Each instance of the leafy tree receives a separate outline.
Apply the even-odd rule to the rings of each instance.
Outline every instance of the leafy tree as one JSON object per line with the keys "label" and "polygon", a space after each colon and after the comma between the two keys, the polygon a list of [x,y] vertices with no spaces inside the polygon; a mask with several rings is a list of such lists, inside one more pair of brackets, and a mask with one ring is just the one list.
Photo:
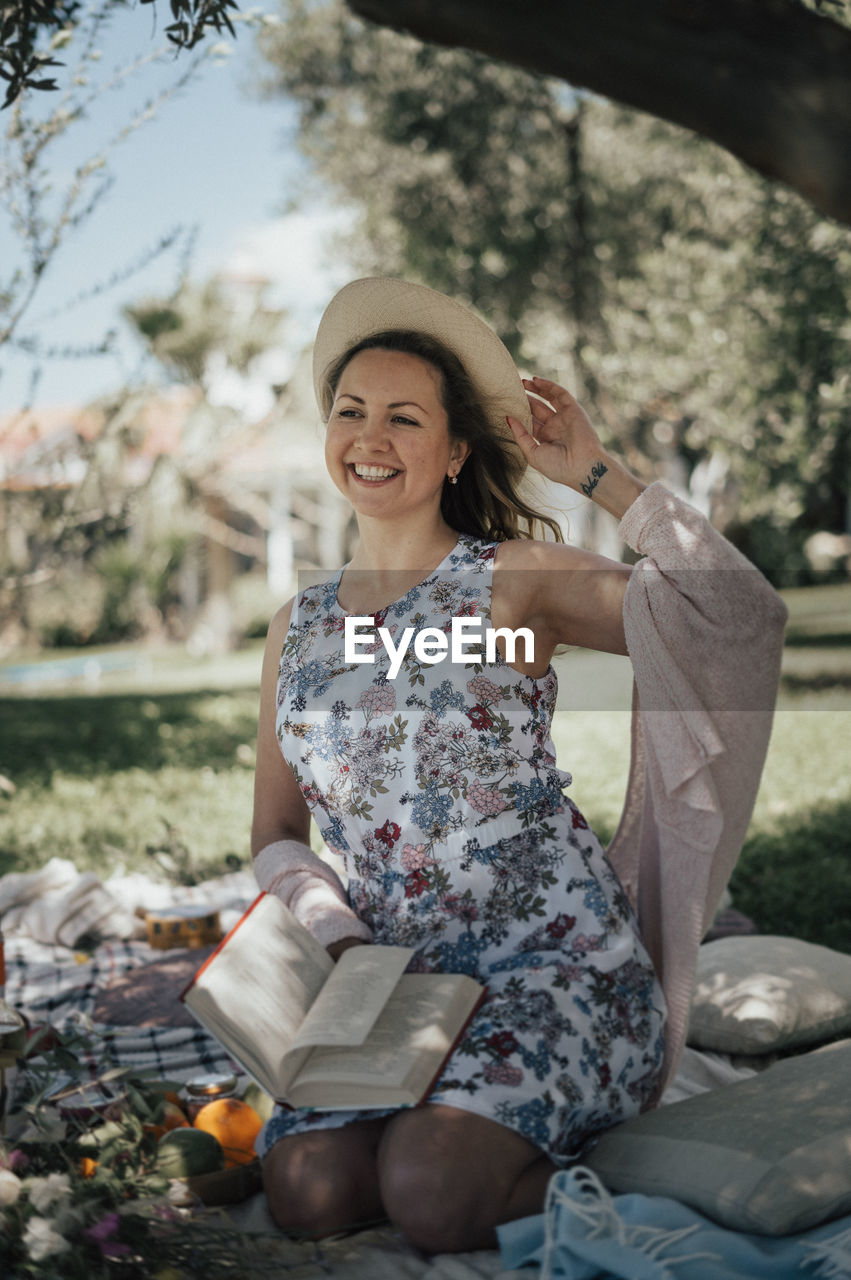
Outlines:
{"label": "leafy tree", "polygon": [[515,0],[472,0],[460,5],[453,0],[349,0],[350,9],[360,16],[437,44],[474,49],[521,67],[549,74],[690,128],[719,143],[760,172],[788,183],[826,214],[851,223],[851,30],[850,0],[694,0],[680,4],[665,0],[606,0],[538,0],[519,6]]}
{"label": "leafy tree", "polygon": [[[94,337],[82,350],[73,346],[57,350],[44,342],[42,322],[29,328],[28,318],[51,269],[77,229],[99,211],[114,185],[110,167],[112,155],[135,131],[154,119],[199,72],[203,58],[195,56],[162,90],[142,98],[133,108],[110,107],[130,85],[144,85],[144,72],[167,56],[161,47],[110,73],[102,70],[99,47],[116,8],[114,0],[100,0],[74,28],[61,32],[61,42],[73,59],[71,84],[41,111],[41,103],[27,97],[16,102],[4,118],[5,128],[0,139],[0,214],[14,248],[0,263],[0,360],[28,361],[31,369],[31,398],[35,393],[44,359],[108,353],[114,345],[113,331]],[[191,229],[179,226],[165,230],[123,262],[101,267],[102,274],[42,321],[71,310],[94,297],[100,296],[142,273],[156,259],[170,250],[185,257],[191,247]],[[103,144],[92,152],[79,152],[78,127],[96,106],[105,125]],[[56,173],[66,168],[76,148],[79,157],[66,184],[56,183]],[[4,368],[0,362],[0,386]]]}
{"label": "leafy tree", "polygon": [[289,0],[283,26],[264,32],[260,45],[272,69],[268,90],[292,95],[300,105],[300,141],[322,183],[360,211],[361,269],[410,275],[472,302],[490,317],[517,358],[571,382],[635,459],[676,466],[696,483],[712,457],[730,462],[726,506],[716,494],[718,519],[738,522],[741,541],[751,520],[763,521],[762,561],[779,572],[785,538],[799,545],[811,528],[843,528],[841,502],[849,423],[841,351],[848,319],[851,237],[788,192],[756,177],[728,153],[683,130],[463,50],[445,49],[357,23],[340,3]]}
{"label": "leafy tree", "polygon": [[[349,0],[350,9],[359,16],[435,43],[476,49],[509,63],[544,72],[689,127],[723,145],[763,173],[784,180],[829,215],[851,222],[851,101],[847,92],[851,49],[851,0],[704,0],[676,5],[667,0],[609,0],[602,6],[595,0],[536,0],[521,6],[510,0]],[[18,0],[0,9],[0,73],[8,82],[7,105],[25,88],[56,88],[56,81],[39,75],[58,63],[39,46],[55,29],[76,21],[79,0]],[[230,15],[237,0],[168,0],[173,20],[165,33],[176,48],[193,48],[209,29],[234,33]]]}
{"label": "leafy tree", "polygon": [[172,378],[209,392],[211,380],[221,364],[241,374],[249,374],[253,364],[278,338],[282,313],[265,305],[262,288],[255,292],[248,307],[235,305],[220,277],[200,284],[185,279],[171,297],[150,297],[125,308],[125,313],[150,352]]}
{"label": "leafy tree", "polygon": [[[18,0],[18,2],[4,3],[0,9],[0,76],[7,84],[4,106],[9,106],[25,90],[56,90],[57,80],[42,73],[65,64],[52,55],[63,45],[63,34],[79,23],[82,6],[79,0]],[[194,48],[211,29],[220,34],[226,30],[231,36],[235,35],[229,11],[237,8],[236,0],[168,0],[173,21],[165,27],[165,36],[177,50]],[[126,8],[125,0],[110,0],[105,7],[111,10]],[[141,0],[145,4],[153,4],[155,0]]]}
{"label": "leafy tree", "polygon": [[[110,0],[102,0],[56,39],[73,61],[73,75],[67,88],[52,99],[21,98],[6,112],[0,147],[0,213],[11,249],[0,262],[0,389],[10,361],[29,362],[29,392],[17,415],[5,414],[3,427],[11,433],[19,429],[36,395],[44,362],[111,352],[115,333],[104,332],[85,345],[53,346],[44,338],[44,322],[139,276],[153,261],[170,250],[185,258],[191,247],[191,231],[178,226],[159,235],[151,245],[112,265],[101,264],[103,274],[49,315],[30,320],[45,280],[73,239],[74,232],[98,211],[111,190],[110,158],[115,148],[164,108],[171,97],[191,81],[202,63],[197,55],[184,64],[168,86],[131,109],[110,108],[128,84],[142,78],[149,64],[163,59],[163,49],[154,50],[115,72],[103,73],[97,47],[117,6]],[[52,476],[54,484],[8,477],[0,497],[0,617],[14,629],[27,623],[34,596],[43,596],[68,568],[95,562],[126,535],[138,510],[140,491],[126,482],[126,464],[135,444],[135,422],[146,395],[131,387],[91,408],[80,427],[48,445],[35,443],[23,468]],[[65,185],[55,181],[77,144],[78,127],[97,102],[108,129],[103,145],[93,153],[84,153]]]}

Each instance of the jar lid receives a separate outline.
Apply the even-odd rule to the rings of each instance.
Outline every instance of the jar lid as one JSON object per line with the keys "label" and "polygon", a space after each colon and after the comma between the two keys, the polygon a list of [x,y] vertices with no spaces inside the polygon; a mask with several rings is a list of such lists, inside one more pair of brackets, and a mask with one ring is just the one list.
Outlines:
{"label": "jar lid", "polygon": [[185,1086],[187,1094],[193,1097],[212,1097],[235,1090],[237,1083],[237,1077],[232,1074],[210,1074],[196,1077],[188,1081]]}

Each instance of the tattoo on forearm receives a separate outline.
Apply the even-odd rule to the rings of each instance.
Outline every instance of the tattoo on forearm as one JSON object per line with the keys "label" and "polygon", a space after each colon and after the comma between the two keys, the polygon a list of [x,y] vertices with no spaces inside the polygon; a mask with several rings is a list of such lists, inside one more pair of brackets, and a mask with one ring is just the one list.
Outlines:
{"label": "tattoo on forearm", "polygon": [[581,490],[586,496],[590,498],[600,479],[607,473],[608,469],[602,462],[597,462],[591,466],[591,470],[585,482],[581,484]]}

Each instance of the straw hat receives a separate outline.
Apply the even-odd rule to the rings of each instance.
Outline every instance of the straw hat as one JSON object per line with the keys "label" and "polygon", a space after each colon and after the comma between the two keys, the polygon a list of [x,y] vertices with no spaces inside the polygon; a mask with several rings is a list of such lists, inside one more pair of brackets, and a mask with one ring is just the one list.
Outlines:
{"label": "straw hat", "polygon": [[525,467],[525,460],[505,420],[506,413],[518,419],[531,431],[532,427],[530,410],[524,389],[512,357],[491,327],[464,305],[428,287],[398,279],[377,277],[357,280],[343,287],[330,302],[320,322],[313,350],[314,391],[324,419],[330,415],[332,399],[326,376],[337,359],[360,341],[385,330],[408,330],[422,332],[440,341],[457,355],[479,394],[493,429],[509,444],[518,468]]}

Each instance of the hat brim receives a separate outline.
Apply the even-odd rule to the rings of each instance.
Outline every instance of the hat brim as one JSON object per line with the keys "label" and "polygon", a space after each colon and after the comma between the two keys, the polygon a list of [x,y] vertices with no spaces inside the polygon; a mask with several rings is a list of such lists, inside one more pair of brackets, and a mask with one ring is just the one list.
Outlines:
{"label": "hat brim", "polygon": [[440,341],[458,356],[480,397],[487,416],[495,432],[510,445],[513,458],[519,470],[525,468],[525,460],[505,420],[507,413],[518,419],[531,431],[531,414],[526,394],[512,357],[493,329],[470,309],[447,296],[422,285],[393,278],[374,277],[356,280],[343,287],[330,302],[320,322],[313,350],[313,374],[315,395],[324,419],[330,415],[331,396],[326,377],[340,356],[363,340],[386,330],[408,330],[422,332]]}

